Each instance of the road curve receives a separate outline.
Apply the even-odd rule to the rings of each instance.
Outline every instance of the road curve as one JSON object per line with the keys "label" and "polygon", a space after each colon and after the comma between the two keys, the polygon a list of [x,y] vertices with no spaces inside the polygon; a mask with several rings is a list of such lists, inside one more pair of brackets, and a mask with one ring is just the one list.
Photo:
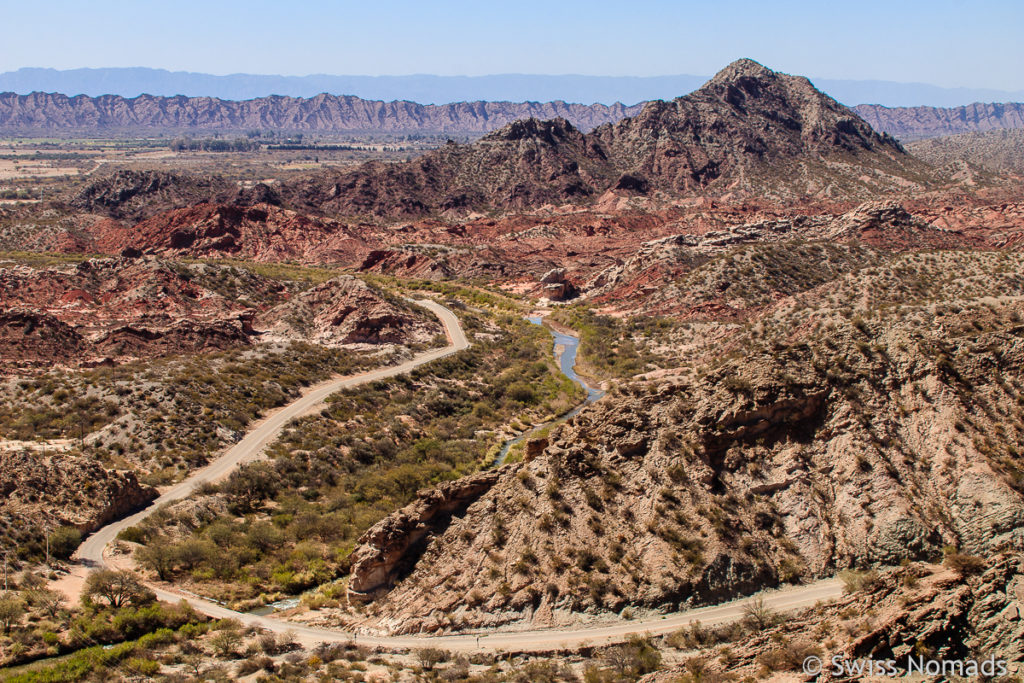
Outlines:
{"label": "road curve", "polygon": [[107,525],[93,533],[79,546],[72,559],[93,568],[104,565],[103,552],[123,529],[137,524],[164,504],[185,498],[200,484],[208,482],[215,483],[225,478],[240,465],[258,458],[266,446],[273,442],[288,422],[311,411],[322,404],[328,396],[340,390],[406,373],[424,364],[453,354],[468,347],[469,343],[457,318],[448,308],[429,300],[415,302],[434,313],[442,321],[449,343],[446,347],[425,352],[404,363],[341,379],[328,380],[309,389],[298,399],[277,410],[253,426],[244,438],[213,461],[161,495],[145,508],[128,517]]}
{"label": "road curve", "polygon": [[186,600],[197,610],[214,618],[233,618],[248,626],[253,626],[279,633],[291,633],[302,645],[310,646],[323,642],[350,642],[388,649],[440,648],[455,652],[485,651],[510,653],[559,651],[624,642],[634,635],[657,636],[675,631],[697,621],[706,627],[737,621],[744,617],[745,608],[756,599],[763,598],[765,606],[777,612],[787,612],[811,607],[818,603],[834,600],[843,594],[843,583],[838,579],[832,578],[805,585],[771,591],[721,604],[688,610],[657,617],[563,630],[553,629],[468,633],[456,635],[439,635],[373,636],[332,629],[308,626],[269,617],[235,612],[215,603],[150,585],[159,599],[171,602]]}
{"label": "road curve", "polygon": [[[303,625],[269,617],[236,612],[209,600],[178,592],[158,584],[148,584],[159,599],[171,602],[185,600],[200,612],[214,618],[230,618],[278,633],[291,632],[303,644],[356,641],[361,644],[397,649],[433,647],[456,651],[544,652],[621,642],[636,634],[660,635],[679,629],[695,621],[710,625],[735,621],[743,617],[744,609],[754,597],[652,618],[563,630],[528,630],[432,636],[371,636],[345,631]],[[163,504],[186,498],[199,484],[224,480],[237,466],[257,458],[291,419],[304,415],[324,402],[329,395],[343,389],[402,374],[424,364],[467,348],[469,343],[456,316],[448,309],[432,301],[424,300],[416,302],[436,314],[444,326],[449,342],[448,347],[425,352],[402,364],[338,380],[330,380],[312,388],[295,401],[276,411],[254,426],[242,440],[204,468],[164,493],[143,510],[100,529],[88,537],[74,555],[77,565],[72,572],[80,581],[91,568],[106,566],[104,551],[120,531],[143,520]],[[835,578],[811,584],[762,593],[765,604],[776,611],[789,611],[812,606],[818,602],[835,599],[842,594],[842,583]]]}

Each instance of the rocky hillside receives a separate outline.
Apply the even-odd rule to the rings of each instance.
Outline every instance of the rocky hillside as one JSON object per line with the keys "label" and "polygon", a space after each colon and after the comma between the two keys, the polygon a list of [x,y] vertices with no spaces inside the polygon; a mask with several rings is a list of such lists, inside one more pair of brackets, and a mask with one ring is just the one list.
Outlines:
{"label": "rocky hillside", "polygon": [[631,257],[598,273],[580,287],[585,297],[609,310],[688,318],[742,319],[760,314],[764,307],[782,298],[811,290],[846,274],[885,262],[891,251],[928,248],[939,249],[986,246],[983,236],[971,236],[968,230],[949,230],[930,224],[926,217],[914,215],[895,203],[870,202],[839,215],[798,216],[743,224],[699,234],[681,233],[643,243]]}
{"label": "rocky hillside", "polygon": [[353,170],[322,173],[282,189],[282,195],[297,208],[340,214],[410,215],[482,209],[502,210],[591,201],[609,192],[629,196],[684,196],[698,193],[735,196],[859,198],[881,192],[925,187],[934,180],[929,167],[909,156],[894,139],[876,133],[854,113],[814,88],[808,80],[774,72],[750,60],[741,60],[729,66],[697,91],[670,102],[649,102],[636,116],[583,133],[565,119],[518,121],[469,145],[450,145],[403,164],[370,163]]}
{"label": "rocky hillside", "polygon": [[[1019,451],[1024,362],[1021,256],[988,252],[912,252],[894,255],[848,252],[827,256],[838,267],[814,276],[788,251],[778,253],[780,275],[820,278],[799,292],[780,293],[743,326],[708,311],[656,343],[668,357],[662,371],[625,385],[527,449],[527,461],[431,492],[370,530],[352,555],[351,598],[371,602],[364,617],[333,617],[404,632],[527,621],[535,626],[574,622],[583,613],[706,603],[804,577],[830,575],[840,568],[936,557],[949,544],[976,555],[1024,545],[1024,476]],[[749,289],[764,277],[758,268],[734,275]]]}
{"label": "rocky hillside", "polygon": [[408,302],[387,295],[352,276],[344,275],[313,287],[294,296],[288,301],[255,316],[254,325],[262,341],[284,341],[298,339],[328,347],[350,344],[408,344],[427,343],[444,332],[425,310],[418,316],[412,313]]}
{"label": "rocky hillside", "polygon": [[188,265],[150,258],[89,259],[73,265],[41,268],[15,265],[0,268],[0,357],[3,369],[48,367],[54,364],[87,365],[178,354],[190,354],[266,342],[310,341],[329,348],[356,343],[389,344],[417,344],[431,341],[441,330],[433,317],[348,275],[334,278],[303,291],[300,284],[260,276],[244,269],[198,264]]}
{"label": "rocky hillside", "polygon": [[[825,664],[821,681],[847,680],[857,674],[852,668],[847,675],[836,675],[832,665],[833,657],[850,667],[865,666],[869,659],[879,663],[890,660],[901,674],[908,669],[908,657],[920,665],[920,659],[983,663],[992,658],[1006,662],[1008,673],[1019,675],[1024,665],[1024,627],[1020,624],[1024,608],[1024,558],[1015,553],[1000,553],[969,564],[948,561],[949,567],[914,563],[892,570],[848,576],[849,593],[833,604],[823,605],[784,619],[768,614],[767,624],[747,623],[748,633],[741,628],[692,626],[666,638],[667,644],[693,653],[682,662],[640,679],[645,683],[666,683],[690,679],[698,671],[703,680],[772,676],[781,681],[799,674],[803,658],[814,654]],[[977,678],[1000,678],[998,669],[990,663],[988,673]]]}
{"label": "rocky hillside", "polygon": [[1024,128],[1018,129],[994,130],[936,137],[912,142],[907,145],[908,151],[919,158],[934,165],[941,165],[963,161],[995,171],[1024,175]]}
{"label": "rocky hillside", "polygon": [[321,94],[311,98],[273,96],[241,101],[232,101],[206,97],[158,97],[149,95],[127,98],[114,95],[91,97],[37,92],[24,96],[8,92],[0,94],[0,130],[7,134],[59,133],[66,134],[233,132],[260,130],[331,133],[440,133],[463,134],[484,133],[524,118],[565,118],[584,130],[634,114],[640,106],[591,104],[587,105],[562,102],[462,102],[440,105],[423,105],[406,101],[389,102],[365,100],[358,97]]}
{"label": "rocky hillside", "polygon": [[368,248],[363,237],[349,225],[333,220],[309,215],[263,203],[249,205],[204,203],[160,213],[134,225],[109,221],[97,223],[77,238],[86,253],[118,254],[125,250],[195,258],[228,257],[259,261],[300,261],[310,263],[348,263],[360,258]]}
{"label": "rocky hillside", "polygon": [[70,209],[103,215],[118,219],[138,219],[165,210],[183,207],[206,201],[213,201],[218,197],[225,198],[232,195],[230,186],[220,178],[176,172],[145,170],[122,169],[94,179],[64,198],[62,203]]}
{"label": "rocky hillside", "polygon": [[853,107],[854,111],[875,129],[905,141],[977,131],[1024,128],[1024,103],[976,103],[954,108],[918,107],[886,107],[879,105],[863,104]]}
{"label": "rocky hillside", "polygon": [[[38,269],[22,266],[0,268],[0,313],[5,321],[0,330],[3,364],[51,365],[55,363],[98,363],[105,359],[135,357],[220,349],[246,342],[251,330],[252,309],[191,282],[169,264],[149,260],[109,259],[83,262],[73,266]],[[264,285],[262,293],[273,297],[282,293]]]}
{"label": "rocky hillside", "polygon": [[[743,193],[787,188],[789,192],[846,196],[858,194],[857,184],[872,185],[872,181],[857,183],[854,175],[840,166],[854,165],[860,174],[881,175],[873,181],[883,188],[888,174],[904,177],[921,172],[892,138],[881,136],[851,111],[816,89],[807,79],[774,72],[750,60],[740,60],[726,67],[697,91],[671,102],[649,102],[637,116],[595,130],[593,135],[617,166],[641,184],[677,194],[707,189]],[[783,182],[776,183],[768,176],[790,176]],[[805,177],[812,169],[817,179]],[[848,185],[829,189],[830,183]]]}
{"label": "rocky hillside", "polygon": [[464,212],[491,207],[504,210],[534,207],[549,203],[560,204],[586,200],[601,192],[612,182],[615,170],[605,151],[563,118],[547,121],[528,119],[513,123],[468,145],[451,143],[411,161],[398,164],[372,162],[351,170],[333,170],[284,185],[280,192],[295,208],[338,215],[368,214],[387,217],[418,216],[443,211]]}
{"label": "rocky hillside", "polygon": [[75,528],[84,534],[130,514],[158,496],[157,490],[140,484],[134,473],[107,469],[88,456],[24,449],[0,440],[0,470],[4,475],[0,484],[0,537],[9,549],[35,542],[35,551],[40,551],[40,531],[45,523],[52,530],[62,526]]}

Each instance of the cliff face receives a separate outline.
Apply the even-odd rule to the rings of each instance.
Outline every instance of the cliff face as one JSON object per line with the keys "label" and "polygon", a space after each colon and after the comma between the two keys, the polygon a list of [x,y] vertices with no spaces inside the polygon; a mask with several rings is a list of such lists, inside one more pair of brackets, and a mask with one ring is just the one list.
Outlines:
{"label": "cliff face", "polygon": [[906,141],[969,132],[1007,129],[1024,128],[1024,103],[976,103],[954,108],[917,107],[897,107],[891,108],[878,105],[865,104],[854,106],[853,110],[876,130]]}
{"label": "cliff face", "polygon": [[84,533],[88,533],[114,520],[124,517],[157,497],[158,493],[154,488],[140,484],[133,472],[106,469],[89,457],[62,453],[40,453],[23,450],[10,450],[0,443],[0,471],[3,475],[0,485],[0,498],[3,502],[0,512],[0,538],[25,540],[39,533],[45,523],[55,526],[74,526]]}
{"label": "cliff face", "polygon": [[24,95],[0,93],[0,132],[140,132],[157,130],[174,132],[271,130],[343,133],[484,133],[524,118],[565,118],[581,128],[588,129],[629,116],[639,110],[639,105],[587,105],[562,102],[463,102],[441,105],[425,105],[404,101],[389,102],[365,100],[357,97],[322,94],[311,98],[273,96],[241,101],[230,101],[207,97],[159,97],[147,95],[131,98],[109,95],[99,97],[75,96],[40,92]]}

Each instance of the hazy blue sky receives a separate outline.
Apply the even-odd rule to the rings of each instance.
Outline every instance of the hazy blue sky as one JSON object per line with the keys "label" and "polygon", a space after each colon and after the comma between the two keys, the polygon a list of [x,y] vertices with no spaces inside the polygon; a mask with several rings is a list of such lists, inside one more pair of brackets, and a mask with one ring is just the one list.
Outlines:
{"label": "hazy blue sky", "polygon": [[30,66],[62,68],[121,66],[145,66],[219,74],[234,72],[297,75],[316,73],[372,75],[426,73],[457,75],[513,73],[628,75],[710,74],[736,57],[749,56],[774,69],[822,78],[878,79],[1013,90],[1024,89],[1024,3],[1019,0],[868,0],[854,3],[726,0],[714,2],[673,2],[650,0],[443,1],[363,0],[358,2],[233,0],[173,0],[166,2],[99,0],[0,1],[4,27],[0,53],[0,72]]}

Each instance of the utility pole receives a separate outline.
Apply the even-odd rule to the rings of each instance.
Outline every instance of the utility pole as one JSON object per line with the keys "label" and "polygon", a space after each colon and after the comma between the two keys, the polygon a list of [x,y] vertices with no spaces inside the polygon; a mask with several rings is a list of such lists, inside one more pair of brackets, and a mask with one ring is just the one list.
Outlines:
{"label": "utility pole", "polygon": [[4,592],[6,593],[8,590],[8,551],[5,550],[3,554],[4,558]]}

